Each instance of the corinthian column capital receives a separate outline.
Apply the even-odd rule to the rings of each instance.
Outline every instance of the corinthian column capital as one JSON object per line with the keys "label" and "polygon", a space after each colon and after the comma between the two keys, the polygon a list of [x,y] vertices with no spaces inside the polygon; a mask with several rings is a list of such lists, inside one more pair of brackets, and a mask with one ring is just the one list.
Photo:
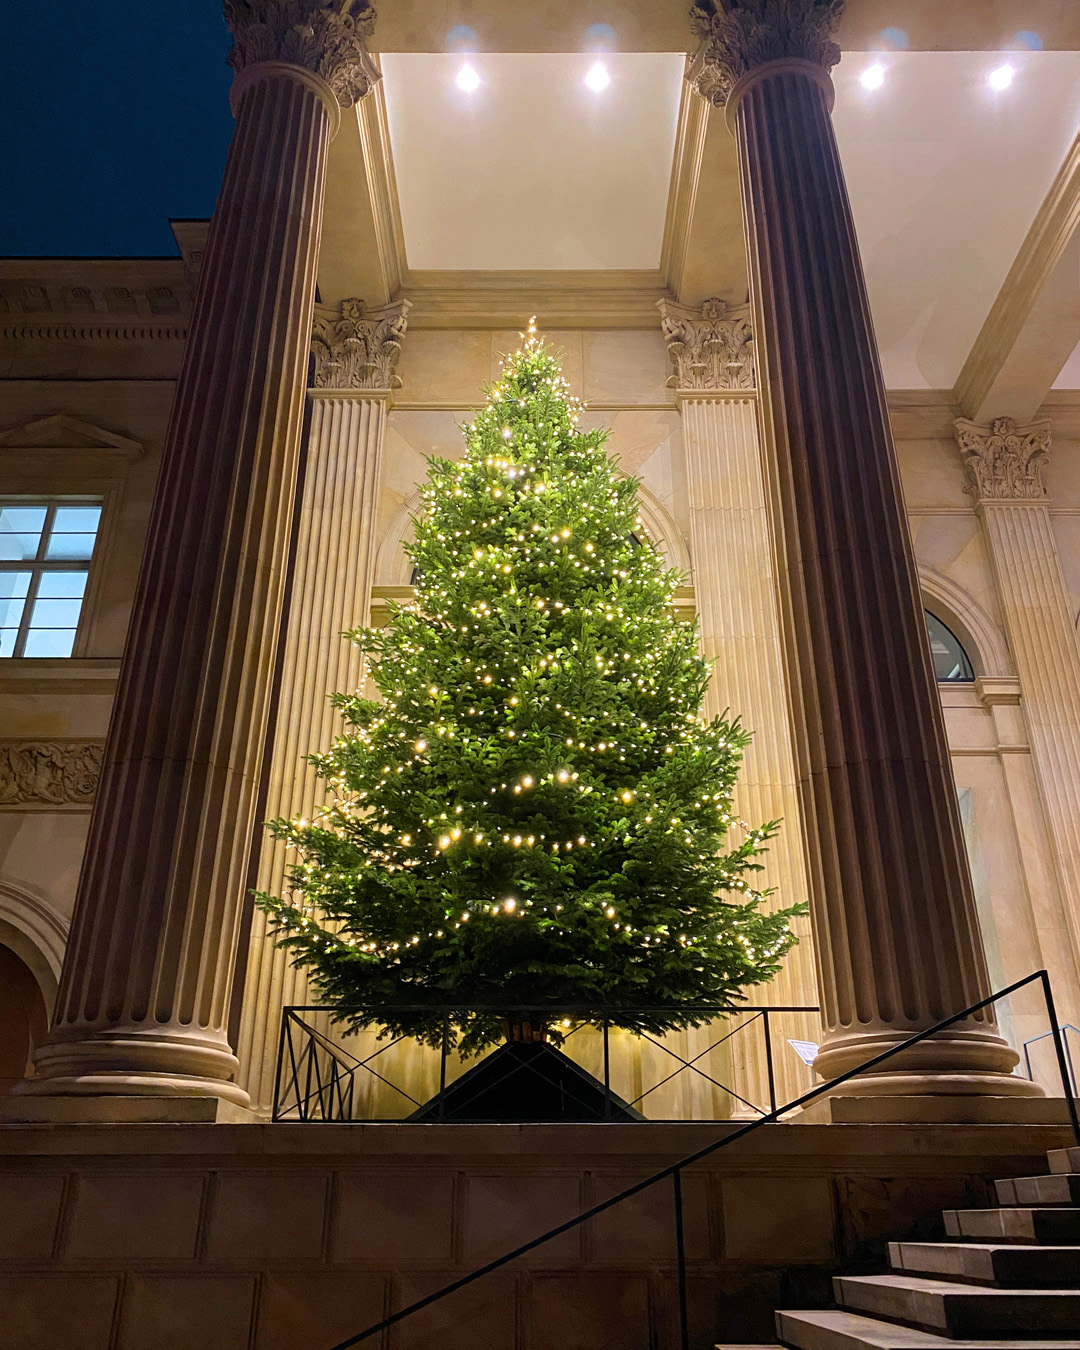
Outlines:
{"label": "corinthian column capital", "polygon": [[1050,423],[1044,420],[1020,426],[1010,417],[997,417],[987,427],[962,418],[953,423],[967,478],[965,490],[979,502],[998,500],[1045,500],[1047,496],[1044,479],[1044,470],[1051,441]]}
{"label": "corinthian column capital", "polygon": [[312,333],[312,350],[315,362],[313,385],[316,389],[353,390],[387,390],[401,387],[401,380],[395,372],[411,302],[403,299],[366,315],[363,300],[353,298],[344,300],[338,313],[331,310],[316,311]]}
{"label": "corinthian column capital", "polygon": [[227,61],[238,75],[255,64],[282,63],[304,68],[324,80],[342,108],[352,106],[368,93],[381,75],[365,44],[374,32],[375,10],[370,0],[224,0],[225,19],[234,39]]}
{"label": "corinthian column capital", "polygon": [[686,76],[696,91],[714,106],[725,106],[735,86],[758,67],[780,60],[800,60],[819,66],[826,76],[840,59],[840,50],[833,37],[844,7],[844,0],[695,0],[690,11],[691,30],[700,43],[688,65]]}
{"label": "corinthian column capital", "polygon": [[673,369],[667,385],[682,391],[717,391],[752,390],[755,386],[753,340],[748,305],[730,306],[719,298],[710,298],[699,308],[691,308],[663,300],[658,302],[663,330]]}

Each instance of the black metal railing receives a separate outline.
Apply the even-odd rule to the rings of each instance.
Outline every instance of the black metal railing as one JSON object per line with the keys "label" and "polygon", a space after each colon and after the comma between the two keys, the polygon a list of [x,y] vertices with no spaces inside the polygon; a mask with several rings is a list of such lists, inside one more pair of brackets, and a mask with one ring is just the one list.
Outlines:
{"label": "black metal railing", "polygon": [[437,1302],[667,1179],[672,1181],[673,1223],[679,1308],[680,1348],[686,1350],[690,1348],[681,1174],[685,1169],[829,1092],[984,1009],[1036,982],[1040,984],[1055,1048],[1059,1076],[1074,1141],[1080,1148],[1080,1120],[1072,1093],[1067,1059],[1047,971],[1040,970],[885,1050],[851,1070],[809,1090],[793,1100],[740,1127],[578,1215],[554,1227],[333,1346],[330,1350],[349,1350]]}
{"label": "black metal railing", "polygon": [[[1071,1052],[1069,1048],[1069,1032],[1080,1038],[1080,1029],[1070,1023],[1060,1025],[1057,1029],[1063,1045],[1071,1088],[1071,1094],[1074,1098],[1077,1094],[1077,1080]],[[1022,1049],[1027,1078],[1035,1081],[1036,1073],[1032,1057],[1032,1047],[1037,1045],[1054,1036],[1054,1030],[1052,1029],[1023,1041]]]}
{"label": "black metal railing", "polygon": [[[789,1019],[817,1015],[820,1009],[811,1005],[681,1005],[678,1011],[693,1015],[698,1026],[710,1026],[709,1043],[682,1055],[671,1041],[645,1031],[631,1033],[638,1047],[651,1046],[662,1068],[648,1086],[625,1088],[629,1072],[625,1063],[629,1047],[623,1039],[612,1049],[612,1010],[581,1005],[493,1007],[420,1005],[394,1008],[396,1013],[421,1012],[442,1018],[443,1032],[437,1056],[438,1093],[428,1120],[441,1120],[446,1090],[468,1065],[453,1052],[455,1016],[488,1012],[525,1021],[542,1019],[559,1027],[563,1047],[572,1057],[584,1034],[595,1034],[577,1058],[605,1087],[596,1120],[614,1119],[617,1101],[652,1120],[683,1119],[649,1112],[675,1080],[687,1075],[723,1094],[731,1110],[708,1119],[728,1119],[732,1114],[764,1116],[778,1107],[776,1048],[785,1044],[790,1055],[787,1078],[811,1080],[807,1051],[816,1052],[816,1044],[786,1032],[805,1030]],[[401,1121],[425,1105],[403,1081],[403,1066],[388,1053],[412,1039],[403,1035],[387,1036],[356,1055],[343,1042],[355,1039],[347,1029],[349,1017],[359,1009],[319,1005],[297,1005],[283,1009],[275,1083],[273,1120],[298,1122]],[[749,1099],[750,1085],[740,1082],[741,1090],[717,1076],[711,1057],[725,1050],[765,1069],[756,1075],[766,1100],[759,1103]],[[673,1009],[625,1009],[621,1016],[647,1018]],[[739,1021],[720,1035],[716,1022]],[[623,1093],[623,1100],[613,1094],[616,1085]]]}

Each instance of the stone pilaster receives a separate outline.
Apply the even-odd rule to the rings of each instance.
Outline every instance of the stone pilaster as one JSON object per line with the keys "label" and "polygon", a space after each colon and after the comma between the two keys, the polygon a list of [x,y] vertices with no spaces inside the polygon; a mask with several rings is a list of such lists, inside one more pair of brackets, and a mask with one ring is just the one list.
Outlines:
{"label": "stone pilaster", "polygon": [[[705,708],[710,717],[731,709],[753,733],[734,800],[739,816],[754,823],[781,818],[782,831],[769,847],[762,885],[775,889],[777,904],[799,903],[808,898],[797,784],[784,677],[777,594],[763,481],[751,327],[748,306],[731,307],[713,298],[696,310],[661,301],[660,312],[673,372],[668,384],[674,388],[682,416],[694,589],[703,654],[713,667]],[[753,1002],[790,1005],[815,1005],[817,997],[812,940],[807,919],[798,923],[801,940],[774,981],[749,993]],[[777,1020],[775,1059],[779,1100],[790,1100],[808,1085],[806,1073],[782,1041],[789,1036],[816,1039],[816,1018],[791,1015]],[[754,1026],[731,1041],[740,1094],[759,1104],[769,1099],[759,1029]]]}
{"label": "stone pilaster", "polygon": [[[313,816],[323,797],[306,755],[328,749],[342,722],[330,703],[330,694],[357,690],[364,682],[363,654],[341,634],[369,622],[376,547],[376,515],[386,414],[393,388],[401,384],[394,372],[410,305],[404,300],[365,317],[361,301],[345,300],[338,315],[319,310],[313,324],[314,387],[308,391],[312,407],[282,663],[282,672],[266,806],[267,819]],[[310,1001],[306,977],[275,944],[265,915],[259,910],[253,915],[238,1048],[242,1080],[255,1107],[264,1112],[273,1104],[275,1066],[282,1007]],[[267,835],[261,841],[257,888],[280,894],[288,866],[285,845]]]}
{"label": "stone pilaster", "polygon": [[1017,667],[1035,771],[1048,824],[1065,915],[1069,924],[1074,964],[1080,951],[1080,790],[1080,650],[1053,533],[1044,473],[1051,444],[1050,423],[1043,421],[1021,426],[1002,416],[986,427],[958,418],[956,433],[971,495],[984,528],[1007,637]]}
{"label": "stone pilaster", "polygon": [[[934,681],[862,269],[831,120],[831,69],[840,55],[833,38],[842,0],[704,0],[691,13],[700,44],[687,73],[701,95],[723,106],[738,145],[757,367],[762,388],[768,490],[817,950],[824,1036],[816,1068],[826,1077],[842,1073],[990,992],[939,701]],[[985,1011],[843,1090],[874,1094],[1029,1093],[1033,1086],[1009,1074],[1017,1058]]]}
{"label": "stone pilaster", "polygon": [[229,0],[236,125],[205,256],[167,440],[80,882],[52,1030],[23,1089],[47,1096],[213,1096],[244,1104],[248,1094],[231,1080],[238,1066],[226,1033],[263,762],[294,502],[328,145],[341,111],[368,90],[376,73],[364,47],[375,14],[365,0]]}

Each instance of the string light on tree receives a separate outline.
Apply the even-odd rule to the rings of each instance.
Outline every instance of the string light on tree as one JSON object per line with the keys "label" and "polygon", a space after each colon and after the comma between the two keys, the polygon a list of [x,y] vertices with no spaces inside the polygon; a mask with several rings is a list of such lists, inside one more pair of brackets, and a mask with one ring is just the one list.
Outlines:
{"label": "string light on tree", "polygon": [[[407,1011],[404,1005],[603,1005],[615,1025],[659,1033],[695,1020],[677,1004],[729,1002],[745,987],[771,978],[792,943],[788,910],[765,912],[750,881],[775,824],[749,829],[725,850],[732,791],[748,737],[737,722],[700,716],[709,671],[698,655],[696,628],[672,612],[680,575],[667,568],[640,521],[636,481],[623,477],[605,450],[606,432],[580,429],[582,408],[532,322],[465,432],[466,450],[461,461],[432,460],[409,553],[416,570],[415,598],[392,606],[388,626],[348,635],[367,654],[381,702],[351,692],[334,696],[347,728],[329,751],[311,757],[328,790],[328,803],[315,820],[275,821],[270,828],[296,851],[287,893],[257,899],[325,999],[361,1009],[353,1021],[440,1043],[442,1014]],[[454,1019],[463,1051],[477,1050],[501,1038],[499,1016],[463,1013]]]}

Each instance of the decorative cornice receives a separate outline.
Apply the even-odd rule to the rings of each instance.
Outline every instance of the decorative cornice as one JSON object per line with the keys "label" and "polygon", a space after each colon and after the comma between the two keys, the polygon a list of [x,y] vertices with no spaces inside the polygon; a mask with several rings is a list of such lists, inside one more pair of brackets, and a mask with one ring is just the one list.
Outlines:
{"label": "decorative cornice", "polygon": [[1051,441],[1050,422],[1043,420],[1020,427],[1009,417],[998,417],[986,427],[962,418],[955,420],[955,430],[968,481],[964,489],[979,502],[998,500],[1046,500],[1044,469]]}
{"label": "decorative cornice", "polygon": [[820,67],[827,74],[840,59],[840,50],[833,38],[844,7],[844,0],[696,0],[690,10],[690,27],[699,44],[687,67],[686,77],[696,91],[713,106],[724,107],[737,83],[757,68],[769,62],[794,59],[807,61]]}
{"label": "decorative cornice", "polygon": [[402,288],[414,303],[409,319],[411,329],[450,329],[459,328],[520,331],[524,317],[535,313],[545,332],[561,329],[627,329],[656,331],[656,302],[665,295],[665,287],[659,270],[408,270],[403,277]]}
{"label": "decorative cornice", "polygon": [[366,45],[375,28],[375,9],[369,0],[224,0],[225,20],[234,38],[227,62],[238,74],[260,63],[279,62],[302,67],[320,77],[331,88],[341,107],[349,107],[361,100],[380,78],[380,72]]}
{"label": "decorative cornice", "polygon": [[710,298],[697,310],[662,299],[657,305],[673,371],[666,384],[681,391],[713,391],[754,390],[755,384],[752,333],[748,305],[731,306],[719,298]]}
{"label": "decorative cornice", "polygon": [[62,342],[66,343],[171,341],[184,342],[188,333],[186,326],[164,325],[84,324],[32,324],[24,323],[6,324],[0,323],[0,340],[18,342]]}
{"label": "decorative cornice", "polygon": [[27,805],[88,805],[92,802],[100,776],[103,754],[103,743],[99,741],[29,741],[14,740],[0,742],[0,807]]}
{"label": "decorative cornice", "polygon": [[[22,315],[22,326],[49,329],[59,327],[127,329],[144,324],[160,324],[166,328],[184,325],[191,308],[191,296],[189,290],[171,285],[142,284],[138,285],[68,284],[56,278],[21,277],[9,275],[0,277],[0,316],[12,320]],[[102,269],[87,267],[87,273]],[[77,275],[77,263],[70,269]],[[175,272],[176,266],[169,266],[169,272]]]}
{"label": "decorative cornice", "polygon": [[384,390],[401,387],[401,381],[395,372],[411,302],[403,299],[365,316],[363,300],[352,298],[342,301],[340,317],[326,311],[317,312],[313,322],[312,343],[315,365],[312,383],[314,388],[339,390],[358,389]]}

